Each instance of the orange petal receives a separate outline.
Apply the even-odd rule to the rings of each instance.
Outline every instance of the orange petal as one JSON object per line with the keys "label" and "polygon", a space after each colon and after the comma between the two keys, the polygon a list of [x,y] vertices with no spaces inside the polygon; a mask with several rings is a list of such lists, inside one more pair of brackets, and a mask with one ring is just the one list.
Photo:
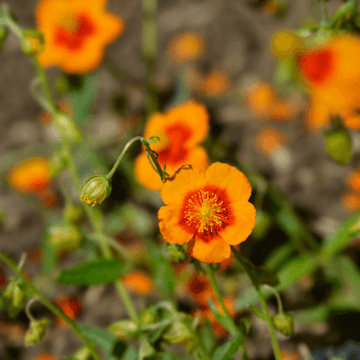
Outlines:
{"label": "orange petal", "polygon": [[159,225],[160,231],[165,241],[171,244],[178,244],[182,245],[190,241],[194,234],[190,232],[187,228],[180,225],[180,221],[184,221],[180,213],[180,207],[175,205],[168,206],[164,206],[160,208],[158,213],[158,217],[160,221]]}
{"label": "orange petal", "polygon": [[135,163],[135,175],[137,180],[141,185],[150,190],[159,190],[162,188],[163,184],[160,177],[157,173],[151,166],[147,158],[146,152],[144,151],[136,158]]}
{"label": "orange petal", "polygon": [[220,235],[228,244],[233,245],[237,245],[244,241],[248,238],[252,231],[255,225],[256,219],[256,211],[254,206],[248,202],[238,201],[232,203],[229,205],[235,217],[235,221],[230,225],[221,230]]}
{"label": "orange petal", "polygon": [[205,240],[195,234],[195,238],[191,240],[188,244],[188,251],[190,255],[202,262],[207,263],[217,263],[223,261],[227,259],[231,256],[231,252],[230,245],[226,242],[219,236],[210,238],[209,240]]}
{"label": "orange petal", "polygon": [[204,172],[203,172],[198,168],[194,166],[187,166],[187,165],[180,168],[172,177],[167,179],[163,186],[161,190],[161,196],[164,203],[168,205],[172,204],[176,204],[181,205],[186,195],[189,191],[193,191],[200,188],[205,185],[206,181]]}
{"label": "orange petal", "polygon": [[208,183],[216,185],[225,190],[229,198],[230,202],[234,201],[245,200],[249,200],[252,191],[251,186],[248,180],[243,173],[234,167],[227,164],[217,162],[213,164],[207,169],[206,174],[206,179]]}
{"label": "orange petal", "polygon": [[315,132],[322,128],[330,125],[331,111],[328,105],[318,98],[314,96],[306,114],[306,120],[305,125],[309,131]]}

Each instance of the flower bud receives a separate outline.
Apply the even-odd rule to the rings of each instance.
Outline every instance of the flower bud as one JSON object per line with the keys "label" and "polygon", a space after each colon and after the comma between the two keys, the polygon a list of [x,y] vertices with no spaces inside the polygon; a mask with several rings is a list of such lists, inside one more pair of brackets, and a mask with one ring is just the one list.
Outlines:
{"label": "flower bud", "polygon": [[15,318],[20,312],[24,308],[26,301],[26,295],[23,290],[18,280],[12,278],[5,291],[3,299],[3,305],[10,317]]}
{"label": "flower bud", "polygon": [[58,224],[52,226],[48,229],[49,237],[49,244],[53,247],[54,251],[58,254],[65,252],[71,252],[75,250],[79,247],[82,237],[81,233],[77,227],[71,224]]}
{"label": "flower bud", "polygon": [[166,249],[170,253],[172,260],[176,263],[178,263],[184,261],[186,257],[186,253],[183,247],[183,246],[176,244],[167,244]]}
{"label": "flower bud", "polygon": [[213,263],[209,264],[212,270],[215,271],[219,270],[221,265],[219,264],[221,263]]}
{"label": "flower bud", "polygon": [[53,123],[56,128],[60,131],[62,137],[74,142],[81,142],[82,138],[81,139],[81,134],[78,128],[73,120],[69,115],[62,111],[60,111],[54,116],[53,121]]}
{"label": "flower bud", "polygon": [[43,52],[45,44],[44,35],[36,30],[32,29],[28,29],[30,30],[24,30],[22,35],[21,46],[24,53],[29,56],[37,56]]}
{"label": "flower bud", "polygon": [[279,314],[277,315],[272,317],[273,323],[276,329],[280,332],[286,336],[292,336],[294,333],[294,324],[292,316],[287,314]]}
{"label": "flower bud", "polygon": [[110,195],[111,191],[111,187],[108,180],[106,180],[105,176],[101,175],[96,175],[91,177],[86,181],[84,186],[81,192],[80,199],[84,202],[89,205],[94,206],[101,203]]}
{"label": "flower bud", "polygon": [[51,322],[49,318],[44,318],[38,321],[34,320],[30,322],[30,327],[26,333],[24,343],[25,341],[25,346],[33,345],[38,343],[41,341],[45,334],[46,330],[46,326]]}
{"label": "flower bud", "polygon": [[0,51],[1,51],[3,47],[6,40],[8,34],[8,30],[6,26],[2,25],[0,25]]}
{"label": "flower bud", "polygon": [[63,214],[65,220],[70,223],[81,223],[84,217],[84,212],[81,206],[70,204],[68,204],[65,208]]}
{"label": "flower bud", "polygon": [[163,336],[163,339],[167,341],[170,344],[176,344],[184,346],[187,346],[189,341],[193,339],[193,336],[190,331],[188,327],[183,323],[179,321],[174,321],[171,325],[168,331],[167,330]]}
{"label": "flower bud", "polygon": [[137,326],[133,321],[129,320],[120,320],[110,325],[108,329],[109,332],[119,339],[124,341],[129,340],[134,337],[137,331]]}
{"label": "flower bud", "polygon": [[65,168],[65,160],[63,155],[61,151],[55,151],[52,156],[49,162],[50,166],[50,177],[53,178],[54,178],[62,172]]}
{"label": "flower bud", "polygon": [[157,321],[157,317],[155,313],[156,312],[151,309],[148,309],[144,310],[141,316],[140,323],[140,324],[145,325],[147,325],[155,323]]}
{"label": "flower bud", "polygon": [[90,350],[85,346],[81,348],[73,355],[73,357],[74,359],[79,360],[88,360],[92,358]]}
{"label": "flower bud", "polygon": [[352,159],[352,147],[351,138],[349,133],[345,127],[341,126],[337,126],[328,130],[324,130],[324,137],[326,149],[329,156],[335,161],[340,164],[344,165],[349,163]]}

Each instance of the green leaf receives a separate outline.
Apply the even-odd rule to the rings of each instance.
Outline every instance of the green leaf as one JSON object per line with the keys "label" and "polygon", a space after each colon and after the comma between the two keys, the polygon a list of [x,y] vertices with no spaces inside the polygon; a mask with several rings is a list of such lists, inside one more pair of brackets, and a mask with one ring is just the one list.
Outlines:
{"label": "green leaf", "polygon": [[213,360],[231,360],[238,350],[241,345],[243,340],[242,341],[243,336],[244,335],[240,334],[236,336],[232,339],[232,340],[219,347],[215,352],[213,358]]}
{"label": "green leaf", "polygon": [[71,356],[66,356],[65,354],[64,359],[65,360],[78,360],[76,359],[75,358]]}
{"label": "green leaf", "polygon": [[139,358],[139,354],[137,350],[134,347],[130,346],[129,345],[122,359],[120,360],[134,360]]}
{"label": "green leaf", "polygon": [[160,359],[163,360],[185,360],[185,359],[169,352],[165,352],[167,353],[163,353],[160,355]]}
{"label": "green leaf", "polygon": [[258,266],[253,271],[256,277],[259,284],[262,285],[269,285],[273,287],[279,285],[279,280],[276,274],[272,271],[262,266]]}
{"label": "green leaf", "polygon": [[293,315],[295,323],[299,322],[303,324],[307,324],[312,325],[319,322],[326,322],[328,318],[329,314],[329,307],[325,305],[320,305],[296,312]]}
{"label": "green leaf", "polygon": [[208,318],[206,318],[201,328],[201,334],[200,332],[201,340],[202,342],[209,353],[211,353],[216,345],[216,338],[214,332],[213,332],[211,324]]}
{"label": "green leaf", "polygon": [[63,270],[59,276],[58,281],[64,284],[76,285],[77,286],[83,286],[101,284],[109,283],[114,281],[118,279],[121,275],[123,271],[123,266],[118,260],[114,259],[98,259],[83,263],[73,268],[67,270]]}
{"label": "green leaf", "polygon": [[[122,357],[128,345],[120,341],[114,336],[108,332],[100,328],[90,325],[84,324],[80,324],[82,325],[78,325],[80,329],[84,334],[86,336],[91,340],[97,344],[107,356],[107,359],[112,360],[118,360],[122,359]],[[127,351],[124,355],[126,356]]]}
{"label": "green leaf", "polygon": [[88,118],[91,113],[92,109],[97,94],[98,84],[97,77],[94,73],[90,73],[82,76],[82,80],[83,82],[81,88],[72,89],[69,94],[71,100],[74,113],[74,118],[75,122],[79,125],[83,124]]}
{"label": "green leaf", "polygon": [[354,236],[354,230],[356,230],[358,222],[360,221],[360,212],[358,212],[353,215],[343,222],[336,232],[326,237],[323,243],[320,256],[326,260],[327,260],[332,256],[348,246],[353,240]]}
{"label": "green leaf", "polygon": [[149,255],[151,260],[151,264],[155,277],[155,282],[160,291],[162,292],[165,297],[170,298],[174,295],[175,287],[175,279],[173,270],[165,256],[164,252],[164,248],[160,247],[156,244],[149,240],[148,239],[147,246],[149,251]]}
{"label": "green leaf", "polygon": [[285,243],[273,251],[268,257],[264,265],[268,268],[274,271],[278,270],[281,265],[293,254],[294,250],[293,246],[289,243]]}
{"label": "green leaf", "polygon": [[209,306],[218,323],[220,324],[231,333],[233,332],[233,325],[228,318],[224,315],[220,313],[215,304],[211,298],[209,298],[208,301]]}
{"label": "green leaf", "polygon": [[264,320],[266,320],[266,317],[264,313],[259,309],[255,306],[254,305],[250,305],[249,308],[253,311],[255,315]]}

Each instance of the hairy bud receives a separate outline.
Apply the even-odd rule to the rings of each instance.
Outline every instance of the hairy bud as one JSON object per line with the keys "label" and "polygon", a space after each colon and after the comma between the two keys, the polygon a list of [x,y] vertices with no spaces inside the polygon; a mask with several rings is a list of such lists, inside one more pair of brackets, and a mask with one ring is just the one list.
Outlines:
{"label": "hairy bud", "polygon": [[84,186],[81,192],[80,199],[88,205],[93,206],[101,203],[110,195],[111,191],[111,187],[108,180],[102,175],[96,175],[91,177],[86,181]]}

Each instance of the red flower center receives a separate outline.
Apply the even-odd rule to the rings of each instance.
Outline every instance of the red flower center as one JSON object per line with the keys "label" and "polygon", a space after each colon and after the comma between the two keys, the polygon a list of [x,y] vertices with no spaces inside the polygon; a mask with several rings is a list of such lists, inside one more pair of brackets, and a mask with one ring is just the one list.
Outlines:
{"label": "red flower center", "polygon": [[210,237],[217,236],[220,230],[226,227],[230,223],[232,222],[233,217],[229,205],[229,201],[224,191],[216,187],[208,186],[200,190],[190,193],[185,199],[182,213],[183,213],[183,225],[193,230],[197,235],[206,240]]}
{"label": "red flower center", "polygon": [[320,84],[324,82],[330,76],[333,66],[334,62],[334,58],[333,53],[329,50],[321,50],[317,51],[314,51],[308,54],[303,55],[299,56],[297,60],[300,68],[306,78],[311,82],[315,84]]}
{"label": "red flower center", "polygon": [[54,40],[56,45],[63,47],[72,52],[78,51],[82,49],[87,38],[91,36],[95,33],[95,26],[93,22],[87,14],[79,14],[75,17],[71,16],[67,17],[63,22],[63,23],[56,28],[55,33]]}
{"label": "red flower center", "polygon": [[186,125],[179,123],[181,124],[172,125],[165,129],[165,132],[169,140],[169,146],[159,152],[159,159],[160,164],[167,164],[176,165],[180,164],[186,158],[188,153],[188,149],[184,145],[186,141],[190,138],[191,134],[191,130]]}
{"label": "red flower center", "polygon": [[203,292],[210,287],[208,281],[202,279],[198,276],[195,276],[191,282],[190,283],[190,288],[192,293],[196,295],[197,294],[199,294]]}

